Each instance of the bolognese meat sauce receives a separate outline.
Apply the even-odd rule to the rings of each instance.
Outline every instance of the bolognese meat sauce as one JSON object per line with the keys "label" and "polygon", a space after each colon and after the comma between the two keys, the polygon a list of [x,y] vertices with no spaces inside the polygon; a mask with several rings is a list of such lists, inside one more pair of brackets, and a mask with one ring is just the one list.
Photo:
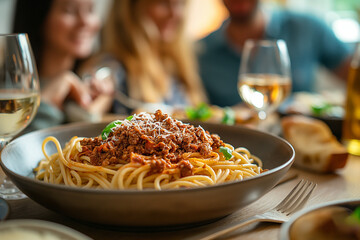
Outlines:
{"label": "bolognese meat sauce", "polygon": [[196,152],[204,156],[209,156],[213,150],[217,150],[221,146],[225,145],[218,135],[210,134],[201,127],[195,127],[189,124],[185,124],[172,118],[158,110],[155,114],[142,113],[133,116],[132,120],[124,120],[121,125],[116,126],[104,141],[101,137],[89,138],[85,138],[80,142],[82,149],[80,156],[89,156],[91,165],[104,166],[121,163],[136,162],[150,165],[152,173],[161,173],[168,169],[179,168],[182,177],[192,175],[192,165],[182,154],[189,152]]}

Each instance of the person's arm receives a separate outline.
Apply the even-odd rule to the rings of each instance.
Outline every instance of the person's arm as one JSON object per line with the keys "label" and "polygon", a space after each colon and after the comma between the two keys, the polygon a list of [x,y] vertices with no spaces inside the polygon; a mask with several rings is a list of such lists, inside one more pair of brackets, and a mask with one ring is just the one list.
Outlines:
{"label": "person's arm", "polygon": [[65,109],[64,108],[64,104],[65,100],[70,99],[74,100],[78,104],[83,108],[87,108],[91,102],[91,98],[89,90],[87,86],[81,81],[77,75],[69,71],[62,74],[55,78],[46,80],[45,86],[43,88],[41,92],[41,98],[42,102],[52,105],[56,107],[61,110]]}
{"label": "person's arm", "polygon": [[[100,67],[108,70],[110,74],[101,81],[96,81],[92,84],[94,88],[103,92],[107,92],[112,94],[112,103],[111,107],[112,107],[111,111],[116,114],[129,114],[132,112],[133,108],[127,104],[127,100],[129,99],[128,95],[127,82],[127,74],[123,64],[116,59],[110,54],[104,54],[99,58],[98,58],[94,65],[102,66]],[[104,102],[107,100],[104,98],[100,98],[98,102],[102,101]],[[111,87],[112,85],[112,89],[106,89],[110,83]],[[106,71],[103,71],[105,76]]]}
{"label": "person's arm", "polygon": [[345,80],[347,79],[348,71],[350,66],[351,56],[351,51],[350,47],[340,40],[336,36],[331,28],[327,26],[324,22],[319,21],[314,24],[318,29],[319,39],[318,37],[319,42],[318,43],[319,59],[320,63],[340,78],[340,79]]}

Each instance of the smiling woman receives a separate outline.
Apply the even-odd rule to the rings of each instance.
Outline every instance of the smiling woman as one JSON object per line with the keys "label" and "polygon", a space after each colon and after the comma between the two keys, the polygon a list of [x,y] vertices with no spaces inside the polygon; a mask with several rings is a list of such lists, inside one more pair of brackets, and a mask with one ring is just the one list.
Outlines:
{"label": "smiling woman", "polygon": [[[59,51],[63,52],[63,54],[69,55],[74,58],[81,58],[89,56],[92,51],[92,47],[95,39],[94,36],[98,31],[100,26],[98,16],[93,11],[93,0],[54,0],[49,12],[44,25],[44,37],[45,49],[44,53],[53,54]],[[45,51],[50,48],[53,51]]]}
{"label": "smiling woman", "polygon": [[[168,105],[175,106],[196,105],[207,100],[196,68],[196,63],[191,44],[185,32],[187,1],[185,0],[123,0],[121,1],[114,1],[104,25],[100,57],[94,61],[114,66],[114,75],[117,87],[117,93],[114,108],[114,113],[128,114],[139,108],[152,112],[157,109],[146,109],[146,104]],[[135,102],[140,104],[129,104],[129,102]]]}
{"label": "smiling woman", "polygon": [[[95,84],[86,85],[74,72],[76,72],[80,60],[89,57],[92,52],[96,34],[97,34],[100,27],[100,22],[98,17],[94,10],[94,0],[36,0],[32,1],[22,0],[18,0],[15,9],[14,32],[27,32],[31,42],[38,67],[41,84],[41,103],[39,111],[31,128],[35,129],[47,127],[64,123],[66,116],[63,111],[67,100],[72,100],[85,109],[90,109],[93,104],[95,104],[99,96],[104,95],[110,95],[112,89],[94,89]],[[101,111],[107,111],[107,105],[111,106],[111,95],[101,108],[100,106]]]}

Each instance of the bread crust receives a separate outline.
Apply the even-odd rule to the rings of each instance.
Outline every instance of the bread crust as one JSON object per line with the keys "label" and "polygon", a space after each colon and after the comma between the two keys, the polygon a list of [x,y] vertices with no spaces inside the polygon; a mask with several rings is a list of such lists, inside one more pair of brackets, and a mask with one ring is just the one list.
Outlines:
{"label": "bread crust", "polygon": [[346,149],[333,135],[329,127],[325,123],[320,120],[300,115],[286,116],[281,121],[284,138],[292,144],[296,152],[294,165],[309,170],[319,172],[333,172],[337,169],[343,168],[346,164],[348,157],[348,153]]}

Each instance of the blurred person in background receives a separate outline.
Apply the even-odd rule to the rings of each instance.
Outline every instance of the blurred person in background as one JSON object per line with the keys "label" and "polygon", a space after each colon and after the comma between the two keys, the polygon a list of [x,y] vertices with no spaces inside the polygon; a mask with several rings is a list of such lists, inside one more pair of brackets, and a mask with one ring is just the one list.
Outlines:
{"label": "blurred person in background", "polygon": [[[94,12],[94,0],[17,0],[15,11],[15,17],[14,21],[13,32],[17,33],[21,32],[28,33],[38,68],[41,90],[41,103],[37,114],[34,120],[30,126],[31,130],[49,127],[61,124],[66,122],[68,117],[64,110],[66,101],[70,100],[75,102],[84,109],[89,110],[94,105],[100,105],[97,102],[101,95],[110,95],[111,89],[105,90],[95,86],[97,84],[90,84],[86,85],[75,72],[79,69],[79,60],[89,57],[92,52],[96,34],[98,33],[100,26],[100,22],[98,17]],[[112,97],[108,97],[107,103],[102,100],[101,112],[109,109],[112,101]]]}
{"label": "blurred person in background", "polygon": [[152,111],[158,108],[169,106],[175,106],[196,105],[207,100],[196,67],[196,60],[187,37],[184,32],[184,28],[186,4],[186,0],[123,0],[114,2],[104,26],[102,38],[102,51],[96,63],[102,65],[111,65],[116,82],[116,99],[114,103],[114,113],[127,114],[137,109]]}
{"label": "blurred person in background", "polygon": [[199,59],[200,73],[210,101],[213,104],[221,106],[231,106],[241,102],[237,89],[238,74],[241,58],[241,52],[246,39],[284,39],[287,45],[291,64],[292,84],[292,92],[305,91],[310,92],[314,90],[315,78],[315,74],[318,65],[322,65],[342,79],[346,79],[350,60],[350,51],[344,43],[338,40],[330,28],[323,22],[313,16],[282,10],[278,10],[271,13],[264,12],[261,8],[259,0],[222,0],[229,13],[229,19],[225,20],[220,28],[200,41]]}

